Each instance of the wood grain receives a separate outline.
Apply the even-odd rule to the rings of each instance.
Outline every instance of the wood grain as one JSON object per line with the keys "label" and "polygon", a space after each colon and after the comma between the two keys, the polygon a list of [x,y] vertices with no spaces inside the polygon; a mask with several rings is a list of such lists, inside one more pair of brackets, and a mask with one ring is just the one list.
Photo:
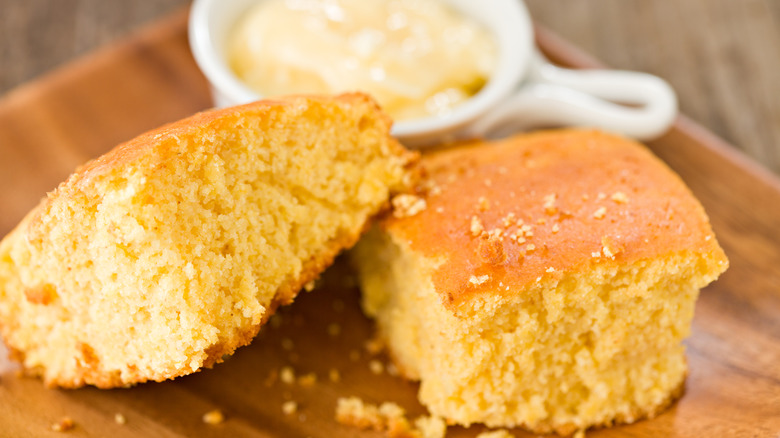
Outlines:
{"label": "wood grain", "polygon": [[682,111],[774,171],[780,172],[780,93],[780,2],[773,0],[685,0],[681,1],[659,0],[526,0],[533,17],[539,22],[615,68],[650,72],[668,80],[678,93]]}
{"label": "wood grain", "polygon": [[[304,293],[292,306],[283,309],[280,327],[268,326],[253,344],[211,370],[164,383],[142,385],[132,389],[103,391],[90,388],[70,391],[44,389],[40,381],[5,372],[0,378],[0,436],[63,436],[50,431],[50,425],[69,415],[77,425],[67,436],[123,436],[376,437],[381,435],[337,425],[332,419],[337,397],[357,395],[371,402],[396,401],[416,417],[424,411],[416,400],[416,385],[383,373],[377,376],[369,370],[369,360],[388,360],[383,356],[372,357],[363,347],[372,335],[372,324],[363,317],[357,305],[358,292],[346,267],[339,263],[312,293]],[[710,214],[715,231],[731,260],[731,268],[718,282],[704,290],[697,306],[692,336],[687,343],[690,372],[685,396],[669,410],[653,420],[588,433],[595,437],[699,437],[703,436],[776,437],[780,431],[780,236],[775,229],[780,220],[780,183],[777,178],[686,118],[680,118],[671,132],[649,146],[683,177]],[[185,16],[181,12],[139,34],[21,88],[0,99],[0,235],[4,235],[41,196],[63,179],[76,165],[149,128],[210,106],[207,87],[190,57],[185,37]],[[549,57],[565,65],[588,67],[596,63],[550,33],[540,31],[539,42]],[[278,373],[281,366],[291,366],[300,374],[314,372],[318,381],[310,387],[280,383]],[[218,407],[228,416],[224,424],[212,426],[202,423],[201,414]],[[449,428],[450,437],[473,437],[482,429]],[[295,415],[283,415],[281,404],[294,399],[301,406]],[[331,369],[338,369],[341,377],[337,383],[327,378]],[[123,414],[128,422],[121,426],[114,421],[115,412]],[[327,327],[338,323],[341,334],[332,337]],[[514,430],[517,437],[531,436]]]}

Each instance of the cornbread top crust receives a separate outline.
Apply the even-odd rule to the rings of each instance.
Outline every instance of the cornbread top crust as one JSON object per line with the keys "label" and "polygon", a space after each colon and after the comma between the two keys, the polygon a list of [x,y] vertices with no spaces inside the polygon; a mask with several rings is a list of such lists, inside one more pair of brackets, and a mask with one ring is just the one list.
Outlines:
{"label": "cornbread top crust", "polygon": [[683,252],[710,253],[724,270],[727,265],[726,257],[715,238],[704,210],[677,175],[639,143],[597,131],[560,130],[521,135],[491,143],[474,143],[446,149],[423,156],[422,163],[429,175],[425,198],[428,207],[414,215],[397,215],[384,221],[383,226],[398,240],[409,244],[414,252],[438,262],[432,278],[446,308],[453,310],[484,293],[513,294],[542,279],[562,276],[564,271],[579,272],[594,264],[623,264]]}

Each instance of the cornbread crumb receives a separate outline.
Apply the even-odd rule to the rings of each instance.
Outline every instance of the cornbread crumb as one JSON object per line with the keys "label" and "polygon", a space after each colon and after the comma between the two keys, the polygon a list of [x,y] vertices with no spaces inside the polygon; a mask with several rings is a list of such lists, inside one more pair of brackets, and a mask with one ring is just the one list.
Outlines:
{"label": "cornbread crumb", "polygon": [[606,207],[603,207],[603,206],[599,208],[593,213],[593,217],[597,219],[603,219],[606,213]]}
{"label": "cornbread crumb", "polygon": [[604,236],[601,240],[602,246],[602,252],[604,256],[613,259],[619,253],[623,251],[623,247],[614,239],[608,236]]}
{"label": "cornbread crumb", "polygon": [[378,407],[375,405],[363,403],[363,400],[357,397],[350,397],[346,398],[338,398],[335,417],[337,422],[363,429],[383,430],[385,425],[382,418],[380,417]]}
{"label": "cornbread crumb", "polygon": [[476,216],[472,216],[470,224],[470,229],[472,236],[476,237],[481,235],[484,231],[484,227],[480,219]]}
{"label": "cornbread crumb", "polygon": [[336,383],[340,382],[341,378],[340,373],[338,369],[333,368],[329,370],[329,378],[331,382]]}
{"label": "cornbread crumb", "polygon": [[298,408],[298,406],[297,402],[290,400],[285,402],[282,405],[282,412],[286,415],[291,415],[297,412]]}
{"label": "cornbread crumb", "polygon": [[66,432],[71,430],[75,428],[75,422],[69,417],[62,417],[59,421],[51,426],[52,431],[59,432]]}
{"label": "cornbread crumb", "polygon": [[492,232],[487,234],[483,234],[480,238],[478,249],[478,256],[485,264],[496,265],[503,263],[507,259],[507,255],[504,249],[503,240],[500,236],[501,233],[494,233]]}
{"label": "cornbread crumb", "polygon": [[535,250],[536,248],[535,244],[530,244],[526,245],[526,250],[529,252],[531,252]]}
{"label": "cornbread crumb", "polygon": [[629,201],[628,197],[624,192],[618,191],[619,192],[615,192],[611,197],[611,201],[612,200],[617,203],[621,204],[625,204]]}
{"label": "cornbread crumb", "polygon": [[503,219],[502,217],[502,222],[505,228],[506,228],[512,225],[512,224],[516,222],[516,216],[514,212],[509,212]]}
{"label": "cornbread crumb", "polygon": [[411,217],[419,213],[427,208],[426,200],[414,194],[400,194],[393,197],[391,202],[393,207],[393,216],[398,218]]}
{"label": "cornbread crumb", "polygon": [[420,438],[444,438],[446,434],[447,426],[445,422],[441,417],[435,416],[421,416],[414,420],[414,426],[418,433]]}
{"label": "cornbread crumb", "polygon": [[552,229],[552,233],[556,233],[560,230],[559,223],[558,225],[557,223],[553,225],[551,231]]}
{"label": "cornbread crumb", "polygon": [[299,377],[298,376],[297,383],[300,385],[306,387],[310,387],[314,385],[317,381],[317,377],[315,373],[312,372]]}
{"label": "cornbread crumb", "polygon": [[484,283],[489,280],[489,277],[486,273],[485,275],[475,276],[477,275],[472,275],[469,280],[469,283],[476,286]]}
{"label": "cornbread crumb", "polygon": [[606,197],[606,196],[603,192],[599,192],[596,199],[600,201],[600,200],[604,200]]}
{"label": "cornbread crumb", "polygon": [[486,197],[483,196],[478,199],[477,208],[480,211],[487,211],[490,207],[490,203]]}
{"label": "cornbread crumb", "polygon": [[556,206],[557,195],[554,193],[544,196],[544,210],[546,214],[550,215],[554,215],[558,210]]}
{"label": "cornbread crumb", "polygon": [[384,370],[384,366],[381,361],[374,359],[369,362],[369,368],[373,374],[377,375],[382,374]]}
{"label": "cornbread crumb", "polygon": [[315,289],[316,281],[314,280],[307,282],[303,287],[305,291],[310,292],[314,290]]}
{"label": "cornbread crumb", "polygon": [[364,349],[371,355],[375,355],[379,354],[383,350],[385,346],[384,341],[377,336],[376,336],[367,340],[364,344]]}
{"label": "cornbread crumb", "polygon": [[288,384],[292,384],[296,381],[295,373],[292,367],[286,366],[280,370],[280,378],[283,383]]}
{"label": "cornbread crumb", "polygon": [[202,418],[203,422],[210,425],[219,425],[225,421],[225,417],[222,411],[218,409],[214,409],[204,414]]}
{"label": "cornbread crumb", "polygon": [[585,430],[581,429],[579,430],[577,430],[572,437],[573,438],[585,438],[586,435]]}
{"label": "cornbread crumb", "polygon": [[390,438],[443,438],[446,432],[446,424],[442,418],[430,416],[422,416],[417,418],[412,426],[406,416],[404,409],[395,403],[391,402],[385,402],[378,406],[373,404],[367,403],[357,397],[338,398],[335,417],[338,423],[363,429],[371,429],[379,432],[383,432]]}
{"label": "cornbread crumb", "polygon": [[476,438],[514,438],[514,436],[505,429],[500,429],[496,430],[490,431],[485,431],[478,434]]}
{"label": "cornbread crumb", "polygon": [[127,421],[125,416],[121,413],[116,413],[114,416],[114,420],[116,424],[122,425],[126,424]]}

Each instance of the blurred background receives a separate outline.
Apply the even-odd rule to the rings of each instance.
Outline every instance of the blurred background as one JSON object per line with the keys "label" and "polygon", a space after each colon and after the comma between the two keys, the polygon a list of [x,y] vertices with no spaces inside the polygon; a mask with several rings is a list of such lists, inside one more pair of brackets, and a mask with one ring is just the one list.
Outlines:
{"label": "blurred background", "polygon": [[[780,173],[780,0],[526,0],[532,16],[540,23],[612,67],[649,72],[667,79],[678,92],[682,111],[776,173]],[[85,53],[109,43],[150,22],[189,5],[189,0],[0,0],[0,95]]]}

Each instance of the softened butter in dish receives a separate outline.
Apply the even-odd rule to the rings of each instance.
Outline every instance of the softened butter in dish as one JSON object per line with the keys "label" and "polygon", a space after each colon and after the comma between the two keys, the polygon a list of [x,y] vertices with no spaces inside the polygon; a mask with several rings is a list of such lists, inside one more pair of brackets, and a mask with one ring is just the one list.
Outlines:
{"label": "softened butter in dish", "polygon": [[358,90],[371,93],[396,120],[447,114],[452,108],[476,93],[488,80],[496,64],[497,47],[489,32],[474,21],[461,15],[450,6],[438,0],[266,0],[257,3],[240,21],[229,37],[227,51],[230,65],[238,77],[263,96],[299,93],[334,93],[350,90]]}

